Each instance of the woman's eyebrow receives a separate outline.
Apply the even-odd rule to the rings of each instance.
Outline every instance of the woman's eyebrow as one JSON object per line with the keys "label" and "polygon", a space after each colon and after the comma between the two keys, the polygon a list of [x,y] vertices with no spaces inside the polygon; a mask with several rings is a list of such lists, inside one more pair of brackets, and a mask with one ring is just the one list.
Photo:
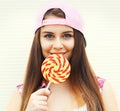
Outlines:
{"label": "woman's eyebrow", "polygon": [[62,33],[73,33],[73,31],[65,31]]}
{"label": "woman's eyebrow", "polygon": [[43,31],[42,33],[46,34],[51,33],[49,34],[53,34],[53,32],[47,31]]}

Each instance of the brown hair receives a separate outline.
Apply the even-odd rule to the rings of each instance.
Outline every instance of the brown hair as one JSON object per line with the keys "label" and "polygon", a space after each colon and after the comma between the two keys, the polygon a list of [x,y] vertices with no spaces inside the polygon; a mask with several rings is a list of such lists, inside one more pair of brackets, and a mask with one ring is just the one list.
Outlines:
{"label": "brown hair", "polygon": [[[93,71],[92,70],[88,61],[88,60],[85,49],[84,41],[84,37],[82,33],[77,30],[74,29],[75,45],[74,47],[72,56],[70,60],[71,68],[71,73],[69,78],[70,82],[70,84],[74,92],[78,99],[79,98],[81,94],[81,96],[85,103],[86,103],[88,111],[104,111],[102,98],[100,93],[97,81]],[[39,86],[41,86],[43,78],[40,68],[41,68],[41,65],[44,59],[44,56],[43,58],[40,42],[40,29],[38,29],[35,34],[35,35],[31,49],[31,51],[27,67],[26,76],[22,93],[22,100],[21,111],[25,111],[30,96],[33,92],[37,90]],[[43,19],[45,19],[47,16],[52,15],[63,18],[65,18],[65,14],[64,13],[61,9],[55,8],[56,9],[52,9],[48,10]]]}

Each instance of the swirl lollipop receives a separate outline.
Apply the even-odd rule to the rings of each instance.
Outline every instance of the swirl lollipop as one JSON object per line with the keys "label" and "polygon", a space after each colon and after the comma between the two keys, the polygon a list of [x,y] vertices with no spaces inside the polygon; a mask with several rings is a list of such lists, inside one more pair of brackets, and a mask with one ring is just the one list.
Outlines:
{"label": "swirl lollipop", "polygon": [[69,63],[67,59],[61,55],[59,54],[53,54],[49,56],[43,61],[41,69],[43,76],[48,82],[49,80],[49,83],[47,87],[49,87],[50,83],[58,84],[63,82],[69,77],[71,68]]}

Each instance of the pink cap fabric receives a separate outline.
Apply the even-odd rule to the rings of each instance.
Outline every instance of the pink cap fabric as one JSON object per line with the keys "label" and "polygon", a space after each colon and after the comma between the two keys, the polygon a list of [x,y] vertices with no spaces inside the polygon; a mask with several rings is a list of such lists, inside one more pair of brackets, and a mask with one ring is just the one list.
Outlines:
{"label": "pink cap fabric", "polygon": [[[36,24],[35,31],[39,28],[45,25],[56,24],[61,24],[66,25],[78,30],[79,31],[83,34],[83,21],[80,15],[76,9],[69,5],[65,3],[61,2],[57,2],[59,1],[51,3],[42,9],[39,14],[37,18],[37,22]],[[52,8],[60,8],[65,14],[65,19],[51,19],[43,20],[44,14],[50,9]]]}

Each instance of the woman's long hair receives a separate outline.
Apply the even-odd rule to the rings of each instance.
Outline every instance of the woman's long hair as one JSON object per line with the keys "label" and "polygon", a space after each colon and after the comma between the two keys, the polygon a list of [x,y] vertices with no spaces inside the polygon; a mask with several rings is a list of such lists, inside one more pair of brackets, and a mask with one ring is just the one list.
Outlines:
{"label": "woman's long hair", "polygon": [[[69,79],[71,87],[72,88],[75,95],[76,95],[79,101],[79,97],[81,97],[87,106],[87,110],[90,111],[104,111],[104,108],[102,98],[99,89],[98,83],[96,79],[95,75],[90,66],[85,49],[84,38],[83,34],[78,31],[74,29],[75,45],[74,47],[72,56],[70,60],[71,68],[71,73]],[[31,49],[30,55],[27,67],[25,81],[24,80],[24,85],[22,93],[22,99],[21,110],[19,111],[25,111],[27,105],[31,94],[37,90],[42,83],[43,77],[41,71],[41,65],[44,59],[44,56],[43,58],[40,42],[40,29],[38,29],[35,34],[35,35]],[[55,8],[55,9],[48,10],[43,19],[45,19],[46,16],[52,15],[60,17],[65,18],[65,14],[64,13],[61,9]]]}

